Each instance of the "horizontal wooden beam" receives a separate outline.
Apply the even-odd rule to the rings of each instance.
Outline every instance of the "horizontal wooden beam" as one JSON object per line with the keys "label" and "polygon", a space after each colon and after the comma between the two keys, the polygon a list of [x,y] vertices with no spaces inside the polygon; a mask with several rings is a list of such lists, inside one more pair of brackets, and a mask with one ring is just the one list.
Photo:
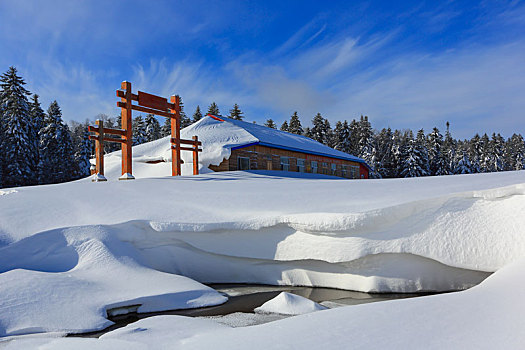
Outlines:
{"label": "horizontal wooden beam", "polygon": [[[116,90],[116,93],[117,97],[124,98],[126,98],[126,94],[125,91],[121,90]],[[136,94],[131,93],[131,99],[137,101],[138,101],[138,95]]]}
{"label": "horizontal wooden beam", "polygon": [[[189,151],[195,151],[196,149],[188,147],[180,147],[180,150]],[[176,149],[176,146],[172,145],[171,147],[172,149]],[[202,152],[202,149],[197,149],[198,152]]]}
{"label": "horizontal wooden beam", "polygon": [[[103,128],[104,135],[105,133],[109,134],[121,136],[126,136],[126,131],[121,129]],[[99,132],[99,128],[94,126],[88,126],[88,131],[91,132],[97,133]]]}
{"label": "horizontal wooden beam", "polygon": [[[168,112],[159,111],[154,109],[149,108],[136,105],[132,105],[130,109],[146,113],[151,114],[157,115],[169,118],[176,118],[175,114],[172,114]],[[122,102],[117,102],[117,106],[121,108],[126,108],[126,103]]]}
{"label": "horizontal wooden beam", "polygon": [[[180,143],[183,144],[194,145],[195,143],[196,142],[192,140],[180,139]],[[177,143],[175,138],[171,138],[170,141],[173,144]],[[198,145],[202,145],[202,142],[198,141],[197,143]]]}
{"label": "horizontal wooden beam", "polygon": [[[108,137],[104,137],[103,140],[105,142],[110,142],[123,143],[123,144],[127,142],[125,141],[127,140],[114,138]],[[100,140],[100,136],[96,135],[89,135],[89,139],[92,140]]]}

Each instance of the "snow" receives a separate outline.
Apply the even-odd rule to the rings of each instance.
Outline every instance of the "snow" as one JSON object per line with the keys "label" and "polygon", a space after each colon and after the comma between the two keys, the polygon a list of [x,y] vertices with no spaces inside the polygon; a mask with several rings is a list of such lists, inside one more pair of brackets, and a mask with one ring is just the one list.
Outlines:
{"label": "snow", "polygon": [[136,249],[115,238],[110,227],[98,226],[85,227],[80,226],[63,229],[57,229],[41,233],[7,246],[0,249],[0,336],[57,331],[74,333],[90,331],[105,328],[113,323],[106,318],[106,311],[126,305],[139,305],[137,312],[146,312],[170,309],[182,309],[219,304],[225,302],[226,298],[210,288],[183,276],[168,274],[153,270],[143,265]]}
{"label": "snow", "polygon": [[[349,180],[282,172],[232,172],[170,178],[171,163],[146,163],[169,155],[169,143],[161,140],[134,147],[134,181],[120,181],[120,158],[116,152],[107,157],[106,182],[92,183],[89,178],[64,184],[16,188],[0,192],[0,333],[8,347],[36,347],[44,344],[58,348],[139,348],[149,344],[197,349],[214,346],[218,348],[269,347],[276,342],[286,347],[313,347],[328,343],[332,349],[351,344],[356,347],[422,348],[429,337],[428,348],[501,347],[514,348],[523,343],[521,316],[525,308],[519,291],[523,290],[525,245],[525,171],[388,180]],[[361,291],[390,292],[446,291],[471,289],[459,293],[338,308],[249,327],[231,328],[209,319],[191,319],[175,316],[147,319],[108,334],[99,340],[55,338],[65,332],[85,332],[110,326],[107,313],[146,312],[221,304],[227,299],[201,282],[318,286]],[[227,147],[213,147],[201,166],[228,155]],[[258,323],[246,315],[238,315],[222,320],[224,324],[237,325]],[[235,132],[230,143],[247,142],[254,136]],[[300,302],[276,302],[279,312]],[[231,124],[226,135],[238,126]],[[47,332],[39,337],[27,334]]]}
{"label": "snow", "polygon": [[298,315],[327,309],[327,308],[308,299],[301,296],[282,291],[278,296],[268,301],[253,311],[260,313],[272,313],[290,315]]}
{"label": "snow", "polygon": [[133,349],[137,348],[218,349],[257,349],[280,348],[284,349],[353,348],[386,349],[522,349],[525,344],[525,319],[523,315],[525,308],[522,292],[525,287],[525,259],[522,258],[500,270],[485,280],[482,284],[462,292],[344,307],[292,317],[256,326],[231,328],[207,319],[176,316],[158,316],[141,320],[124,328],[107,333],[99,339],[37,337],[12,339],[5,344],[6,349],[46,347],[56,349]]}

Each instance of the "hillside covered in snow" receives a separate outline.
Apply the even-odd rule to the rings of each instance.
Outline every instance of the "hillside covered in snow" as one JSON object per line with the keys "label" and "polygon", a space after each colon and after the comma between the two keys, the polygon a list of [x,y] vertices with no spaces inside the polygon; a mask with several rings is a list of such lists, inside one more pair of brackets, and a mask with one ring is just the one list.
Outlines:
{"label": "hillside covered in snow", "polygon": [[[500,344],[509,349],[523,343],[521,315],[525,310],[519,291],[524,287],[525,225],[525,172],[517,172],[384,180],[355,180],[277,172],[232,172],[203,174],[198,176],[168,177],[170,162],[153,164],[145,162],[170,155],[167,138],[133,148],[136,181],[118,181],[120,162],[118,153],[107,156],[107,183],[93,183],[88,179],[62,184],[0,190],[0,340],[12,348],[47,344],[54,348],[104,347],[123,348],[173,344],[190,349],[219,348],[270,347],[275,339],[285,348],[330,344],[330,348],[340,348],[351,342],[356,347],[395,347],[462,348],[470,344],[486,346]],[[178,316],[156,316],[108,333],[99,339],[50,338],[70,333],[80,333],[104,328],[112,324],[107,314],[131,311],[144,312],[201,307],[224,303],[228,298],[202,283],[244,283],[327,287],[368,292],[408,292],[468,290],[462,292],[320,311],[252,327],[230,328],[217,322]],[[437,339],[423,341],[433,334]]]}

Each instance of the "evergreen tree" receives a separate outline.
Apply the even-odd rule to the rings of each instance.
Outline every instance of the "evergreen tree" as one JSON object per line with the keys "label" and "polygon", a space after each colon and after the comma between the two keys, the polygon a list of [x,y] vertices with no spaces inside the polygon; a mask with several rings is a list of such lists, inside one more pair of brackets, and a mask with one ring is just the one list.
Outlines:
{"label": "evergreen tree", "polygon": [[[148,114],[145,119],[145,132],[146,142],[150,142],[158,139],[161,138],[161,128],[160,124],[157,119],[153,114]],[[171,118],[166,118],[169,119]]]}
{"label": "evergreen tree", "polygon": [[469,158],[469,152],[465,150],[462,151],[457,154],[461,154],[461,156],[457,162],[457,165],[453,172],[455,174],[468,174],[472,173],[471,164]]}
{"label": "evergreen tree", "polygon": [[506,167],[504,157],[504,148],[505,142],[502,136],[498,134],[493,133],[492,136],[489,147],[490,151],[490,163],[489,170],[495,172],[504,171]]}
{"label": "evergreen tree", "polygon": [[303,129],[297,113],[297,110],[296,113],[295,111],[291,117],[291,118],[288,129],[288,132],[300,135],[302,135],[304,134],[304,130]]}
{"label": "evergreen tree", "polygon": [[[426,136],[423,129],[420,129],[416,136],[416,147],[419,153],[420,157],[420,166],[424,173],[425,174],[421,176],[426,176],[431,175],[430,168],[429,152],[426,145],[427,141]],[[438,175],[443,175],[442,173]]]}
{"label": "evergreen tree", "polygon": [[2,173],[2,181],[4,187],[18,186],[36,184],[37,180],[38,149],[34,138],[36,134],[35,126],[31,117],[29,108],[30,108],[27,96],[31,94],[24,88],[25,82],[22,78],[18,76],[16,68],[10,66],[9,70],[0,77],[0,103],[2,126],[0,145],[3,154],[2,159],[3,166]]}
{"label": "evergreen tree", "polygon": [[161,137],[165,137],[171,135],[171,118],[165,118],[163,125],[161,127]]}
{"label": "evergreen tree", "polygon": [[354,155],[359,155],[360,151],[359,143],[360,141],[360,125],[355,119],[350,122],[349,126],[350,132],[350,139],[349,143],[350,147],[348,153]]}
{"label": "evergreen tree", "polygon": [[280,128],[281,131],[285,131],[288,132],[289,130],[289,126],[287,122],[288,121],[284,121]]}
{"label": "evergreen tree", "polygon": [[142,144],[146,142],[147,142],[146,127],[146,126],[142,117],[143,116],[138,116],[134,118],[133,117],[132,128],[133,146]]}
{"label": "evergreen tree", "polygon": [[338,121],[334,130],[334,148],[341,151],[346,153],[350,153],[351,148],[350,141],[350,129],[347,121],[345,120],[344,122]]}
{"label": "evergreen tree", "polygon": [[320,113],[317,113],[315,117],[313,118],[312,123],[313,126],[310,130],[310,137],[316,141],[324,144],[328,144],[331,140],[332,136],[332,131],[328,120],[324,119]]}
{"label": "evergreen tree", "polygon": [[450,124],[447,120],[446,127],[446,131],[444,140],[443,145],[442,152],[445,164],[445,168],[446,174],[452,174],[456,166],[455,162],[456,154],[456,142],[452,137],[450,131]]}
{"label": "evergreen tree", "polygon": [[[468,157],[470,165],[471,173],[477,173],[481,172],[481,160],[483,151],[482,149],[483,147],[480,136],[477,133],[468,143],[466,147],[468,147]],[[462,152],[458,152],[459,160],[463,156]],[[459,149],[459,144],[458,147]]]}
{"label": "evergreen tree", "polygon": [[30,116],[32,120],[34,127],[34,139],[36,143],[36,147],[38,147],[38,133],[44,124],[45,117],[45,113],[42,108],[39,100],[39,96],[36,94],[31,95],[31,102],[29,102],[30,112]]}
{"label": "evergreen tree", "polygon": [[[180,101],[179,103],[180,109],[180,128],[182,129],[192,124],[192,122],[188,116],[187,118],[187,116],[184,109],[184,104],[182,98],[183,97],[179,97]],[[161,131],[160,135],[161,137],[165,136],[167,136],[163,134],[163,131]],[[171,118],[165,118],[169,120]],[[171,132],[171,127],[170,129],[170,134]]]}
{"label": "evergreen tree", "polygon": [[193,117],[193,123],[194,123],[198,121],[203,117],[201,111],[200,112],[200,107],[197,105],[196,109],[192,117]]}
{"label": "evergreen tree", "polygon": [[214,102],[212,102],[208,109],[207,114],[215,115],[216,116],[220,115],[219,109],[216,103]]}
{"label": "evergreen tree", "polygon": [[[233,109],[230,110],[230,113],[229,118],[231,118],[237,120],[243,120],[243,112],[242,112],[237,104],[234,104]],[[218,113],[218,107],[217,109],[217,115]],[[211,106],[210,107],[211,109]]]}
{"label": "evergreen tree", "polygon": [[446,161],[443,152],[443,138],[439,131],[438,127],[434,127],[432,132],[428,136],[428,153],[430,168],[430,174],[435,176],[444,175],[448,174]]}
{"label": "evergreen tree", "polygon": [[395,157],[393,151],[393,134],[391,128],[383,129],[377,136],[377,145],[378,153],[379,157],[378,166],[376,170],[382,177],[387,178],[391,178],[396,176],[397,171],[396,166],[396,162]]}
{"label": "evergreen tree", "polygon": [[277,127],[273,120],[270,118],[269,120],[268,118],[264,125],[267,127],[274,129],[278,128]]}
{"label": "evergreen tree", "polygon": [[90,160],[92,153],[92,141],[88,139],[89,134],[88,129],[88,123],[81,124],[79,123],[74,123],[71,128],[72,132],[72,136],[74,155],[74,161],[76,169],[75,173],[74,178],[82,178],[90,175],[90,166],[91,168]]}
{"label": "evergreen tree", "polygon": [[492,159],[490,147],[490,141],[486,133],[480,139],[479,147],[480,151],[479,156],[479,166],[480,172],[489,172],[491,171],[492,163]]}
{"label": "evergreen tree", "polygon": [[74,164],[73,155],[73,148],[70,131],[67,125],[62,122],[62,113],[57,101],[53,101],[48,108],[46,118],[44,121],[45,126],[40,131],[40,161],[38,166],[40,178],[42,183],[56,183],[68,181],[72,179],[75,171],[77,170]]}
{"label": "evergreen tree", "polygon": [[507,162],[509,170],[523,170],[525,163],[525,148],[524,139],[521,134],[513,134],[511,138],[507,142],[507,150],[508,158]]}
{"label": "evergreen tree", "polygon": [[413,138],[412,133],[410,130],[407,143],[403,148],[401,157],[402,161],[400,175],[405,178],[410,177],[418,177],[427,175],[426,171],[422,168],[422,164],[421,155],[419,151],[415,140]]}

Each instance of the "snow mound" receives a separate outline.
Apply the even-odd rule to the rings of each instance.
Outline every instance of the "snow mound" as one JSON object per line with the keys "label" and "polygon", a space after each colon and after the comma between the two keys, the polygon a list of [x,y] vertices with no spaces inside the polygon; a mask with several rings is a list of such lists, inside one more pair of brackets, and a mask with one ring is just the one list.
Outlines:
{"label": "snow mound", "polygon": [[73,333],[86,332],[101,329],[114,323],[107,319],[108,309],[120,309],[120,313],[125,313],[126,307],[131,306],[139,312],[149,312],[170,309],[184,309],[219,304],[225,302],[226,298],[212,289],[185,277],[160,272],[144,266],[137,251],[131,246],[116,238],[111,228],[100,226],[87,226],[53,230],[31,236],[16,243],[0,248],[0,337],[11,335],[59,331]]}
{"label": "snow mound", "polygon": [[301,296],[286,292],[282,292],[274,298],[266,302],[262,305],[254,310],[256,313],[273,313],[287,315],[298,315],[328,309],[321,305]]}

